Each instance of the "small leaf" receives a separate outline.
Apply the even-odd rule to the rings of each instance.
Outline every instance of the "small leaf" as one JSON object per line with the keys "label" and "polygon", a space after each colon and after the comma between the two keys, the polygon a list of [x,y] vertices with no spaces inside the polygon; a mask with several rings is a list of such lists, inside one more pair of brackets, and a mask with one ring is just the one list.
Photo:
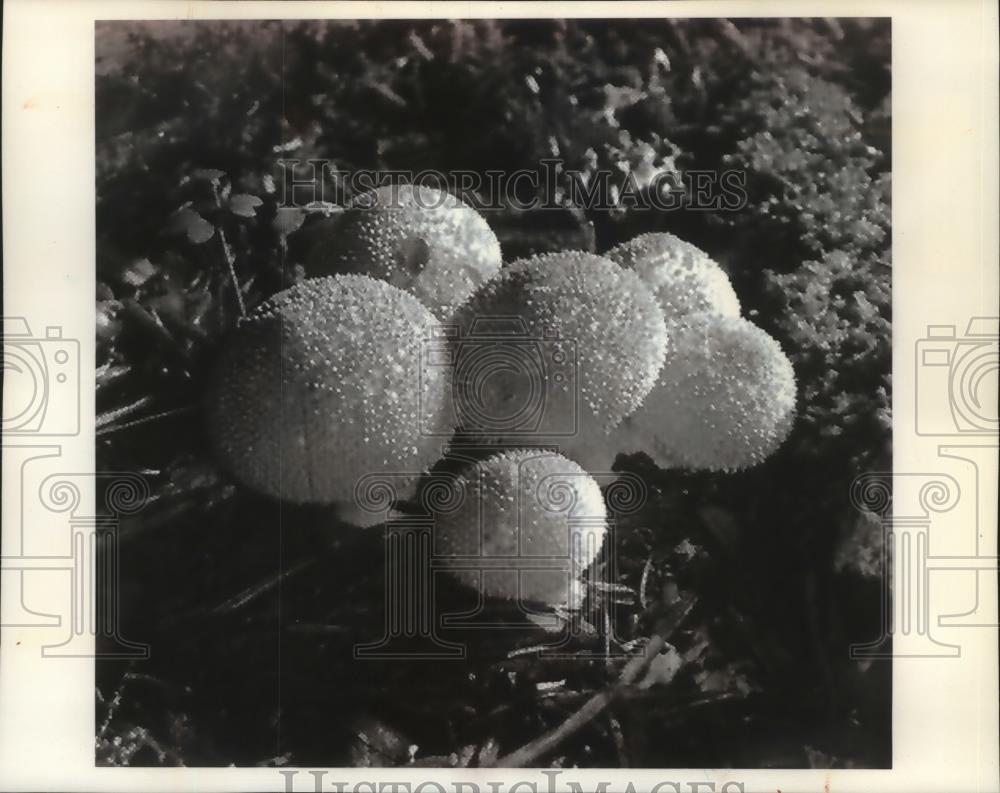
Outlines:
{"label": "small leaf", "polygon": [[190,209],[189,203],[174,212],[171,216],[166,229],[167,233],[186,233],[187,228],[193,217],[197,216],[197,213]]}
{"label": "small leaf", "polygon": [[197,244],[203,243],[211,239],[215,231],[214,227],[208,222],[199,216],[190,224],[187,230],[187,235],[190,240]]}
{"label": "small leaf", "polygon": [[655,685],[666,685],[670,683],[681,668],[684,662],[674,647],[668,645],[666,651],[659,654],[652,660],[643,680],[638,683],[638,688],[647,689]]}
{"label": "small leaf", "polygon": [[185,233],[190,240],[195,243],[202,243],[210,239],[214,234],[214,227],[196,212],[188,207],[184,207],[173,216],[167,230],[174,233]]}
{"label": "small leaf", "polygon": [[410,758],[409,748],[411,744],[407,739],[386,724],[372,717],[361,717],[352,727],[354,738],[350,750],[352,765],[358,767],[389,767],[398,765]]}
{"label": "small leaf", "polygon": [[140,287],[156,273],[156,267],[146,258],[142,258],[131,263],[122,274],[122,280],[128,285],[135,288]]}
{"label": "small leaf", "polygon": [[525,615],[527,619],[537,627],[548,633],[558,633],[565,629],[567,621],[563,616],[556,613],[529,613]]}
{"label": "small leaf", "polygon": [[303,141],[301,137],[297,136],[295,138],[288,142],[276,145],[272,147],[272,152],[277,153],[293,151],[303,145]]}
{"label": "small leaf", "polygon": [[298,230],[303,224],[305,217],[305,213],[302,209],[295,207],[282,207],[277,209],[277,212],[273,222],[273,226],[282,236],[286,236]]}
{"label": "small leaf", "polygon": [[256,207],[262,206],[263,201],[256,196],[248,194],[234,194],[229,199],[229,209],[234,214],[239,216],[251,218],[255,217],[255,213]]}
{"label": "small leaf", "polygon": [[685,538],[673,548],[673,553],[680,556],[685,559],[689,560],[693,559],[701,553],[701,551],[699,547],[691,543],[688,538]]}

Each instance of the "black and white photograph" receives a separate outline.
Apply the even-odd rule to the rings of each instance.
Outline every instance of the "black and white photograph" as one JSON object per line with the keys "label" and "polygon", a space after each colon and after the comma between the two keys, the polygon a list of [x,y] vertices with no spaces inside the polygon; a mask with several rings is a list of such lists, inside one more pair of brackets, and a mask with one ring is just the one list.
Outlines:
{"label": "black and white photograph", "polygon": [[405,793],[996,793],[1000,784],[997,486],[1000,463],[1000,32],[999,0],[678,0],[643,2],[220,0],[7,0],[2,9],[0,588],[0,790]]}
{"label": "black and white photograph", "polygon": [[880,500],[892,485],[865,475],[892,469],[892,21],[887,18],[695,18],[97,21],[94,30],[96,285],[96,483],[98,504],[141,499],[142,509],[122,511],[116,534],[100,537],[94,757],[96,766],[891,769],[894,661],[886,613],[891,587]]}

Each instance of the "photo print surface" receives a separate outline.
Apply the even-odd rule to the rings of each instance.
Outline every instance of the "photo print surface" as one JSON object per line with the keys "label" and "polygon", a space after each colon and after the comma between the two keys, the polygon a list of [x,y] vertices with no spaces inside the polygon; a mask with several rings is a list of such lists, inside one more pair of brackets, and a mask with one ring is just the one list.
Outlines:
{"label": "photo print surface", "polygon": [[883,521],[867,471],[891,471],[891,26],[888,19],[621,19],[98,22],[96,27],[97,493],[116,529],[102,535],[94,759],[99,766],[694,768],[890,768],[892,680],[884,617],[888,595]]}

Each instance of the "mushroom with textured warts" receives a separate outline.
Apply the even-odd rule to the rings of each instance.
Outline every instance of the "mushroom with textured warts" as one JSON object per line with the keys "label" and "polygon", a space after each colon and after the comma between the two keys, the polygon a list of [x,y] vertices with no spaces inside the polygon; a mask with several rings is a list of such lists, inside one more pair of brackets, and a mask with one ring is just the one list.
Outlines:
{"label": "mushroom with textured warts", "polygon": [[481,592],[485,597],[578,608],[580,595],[579,577],[599,554],[606,530],[606,512],[603,495],[596,481],[576,463],[557,453],[525,449],[504,451],[474,465],[456,479],[458,495],[450,509],[435,515],[433,553],[458,581]]}
{"label": "mushroom with textured warts", "polygon": [[471,207],[453,195],[428,187],[416,185],[389,185],[356,197],[335,222],[329,237],[317,244],[309,256],[307,271],[313,276],[349,273],[364,274],[386,281],[415,295],[439,318],[444,319],[478,287],[496,274],[501,265],[501,252],[498,240],[486,221]]}
{"label": "mushroom with textured warts", "polygon": [[603,257],[584,252],[572,251],[535,256],[507,265],[496,278],[484,285],[455,313],[454,376],[455,421],[466,438],[509,446],[523,444],[550,446],[582,464],[589,471],[609,471],[612,458],[609,433],[627,415],[635,410],[656,382],[668,343],[663,314],[648,287],[639,277]]}
{"label": "mushroom with textured warts", "polygon": [[683,322],[671,324],[671,343],[660,378],[639,410],[624,420],[614,435],[620,452],[646,451],[660,467],[731,471],[756,465],[775,451],[789,433],[795,417],[796,385],[793,367],[776,340],[748,320],[703,313],[688,315]]}
{"label": "mushroom with textured warts", "polygon": [[702,250],[670,233],[647,233],[636,237],[609,250],[605,255],[625,268],[633,271],[650,285],[661,305],[667,322],[675,321],[689,314],[709,312],[729,317],[740,317],[741,308],[739,300],[728,277],[721,267]]}
{"label": "mushroom with textured warts", "polygon": [[354,507],[354,484],[367,473],[417,474],[439,458],[439,436],[448,432],[445,397],[450,389],[447,369],[420,370],[423,340],[440,331],[437,320],[415,297],[384,282],[363,276],[350,275],[307,280],[266,300],[236,327],[217,364],[207,400],[207,422],[210,438],[220,461],[238,480],[257,491],[296,503],[334,504],[347,515],[361,513]]}

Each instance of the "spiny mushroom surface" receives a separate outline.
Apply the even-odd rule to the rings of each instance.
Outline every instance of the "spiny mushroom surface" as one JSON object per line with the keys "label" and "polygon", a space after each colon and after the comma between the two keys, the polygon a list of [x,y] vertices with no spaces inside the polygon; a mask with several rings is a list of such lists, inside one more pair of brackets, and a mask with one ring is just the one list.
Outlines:
{"label": "spiny mushroom surface", "polygon": [[468,557],[467,569],[459,569],[453,564],[450,572],[465,585],[478,590],[487,597],[558,605],[579,606],[579,577],[599,553],[606,529],[606,513],[603,496],[597,482],[575,463],[559,454],[536,450],[515,450],[502,452],[474,465],[456,480],[457,497],[450,508],[435,515],[434,548],[435,558]]}
{"label": "spiny mushroom surface", "polygon": [[309,275],[327,275],[341,273],[365,274],[384,280],[415,295],[441,319],[445,319],[479,286],[496,274],[502,264],[499,241],[484,219],[472,208],[453,195],[431,188],[417,185],[394,185],[382,187],[357,197],[337,221],[330,237],[316,246],[309,256]]}
{"label": "spiny mushroom surface", "polygon": [[439,457],[440,435],[446,433],[445,397],[450,389],[448,371],[440,367],[420,371],[423,340],[440,333],[437,321],[415,297],[384,282],[363,276],[350,275],[307,280],[268,299],[236,327],[217,364],[207,402],[207,424],[212,442],[223,465],[248,487],[291,502],[337,504],[351,512],[356,481],[370,473],[417,474]]}
{"label": "spiny mushroom surface", "polygon": [[616,432],[616,445],[621,452],[646,451],[662,468],[681,467],[709,470],[736,470],[759,464],[779,446],[793,425],[796,397],[794,369],[775,339],[747,320],[702,313],[689,316],[669,327],[673,336],[660,379],[639,410],[623,422]]}
{"label": "spiny mushroom surface", "polygon": [[645,282],[606,258],[583,252],[564,252],[541,255],[514,262],[472,296],[455,314],[454,391],[457,423],[467,436],[490,439],[508,446],[525,442],[557,445],[560,452],[574,459],[593,458],[592,449],[607,450],[606,434],[639,405],[656,381],[668,343],[662,312]]}
{"label": "spiny mushroom surface", "polygon": [[668,322],[693,313],[710,312],[729,317],[739,317],[741,309],[739,300],[726,273],[705,252],[669,233],[649,233],[640,235],[609,250],[605,255],[622,266],[633,271],[649,284],[659,301]]}

